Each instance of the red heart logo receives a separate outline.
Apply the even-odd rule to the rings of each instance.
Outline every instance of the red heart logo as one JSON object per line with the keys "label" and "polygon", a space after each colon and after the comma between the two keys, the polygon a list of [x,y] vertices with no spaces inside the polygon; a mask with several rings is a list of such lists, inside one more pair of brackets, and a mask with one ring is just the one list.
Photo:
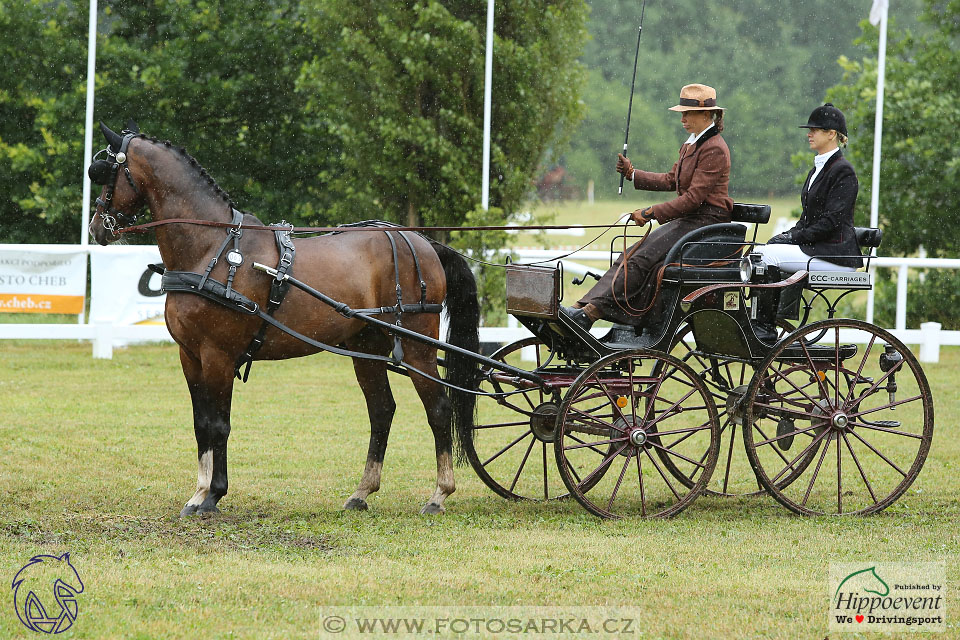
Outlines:
{"label": "red heart logo", "polygon": [[864,616],[862,615],[856,615],[855,618],[858,623],[862,623],[864,619]]}

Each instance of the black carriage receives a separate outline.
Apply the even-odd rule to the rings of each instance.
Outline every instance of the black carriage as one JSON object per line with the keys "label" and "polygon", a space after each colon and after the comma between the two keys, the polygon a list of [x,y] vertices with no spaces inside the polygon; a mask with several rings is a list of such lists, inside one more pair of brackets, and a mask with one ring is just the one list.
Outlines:
{"label": "black carriage", "polygon": [[[874,513],[888,506],[904,493],[919,473],[931,444],[934,409],[927,381],[914,355],[892,334],[869,323],[840,317],[846,297],[872,287],[865,272],[798,272],[780,281],[749,251],[755,243],[746,240],[747,227],[768,222],[770,206],[736,204],[732,222],[696,229],[680,240],[667,256],[654,320],[644,330],[615,324],[602,335],[585,331],[560,311],[563,272],[558,268],[522,265],[507,266],[507,309],[534,336],[500,348],[491,359],[528,369],[536,378],[487,365],[481,387],[495,399],[480,401],[478,424],[467,452],[473,467],[487,486],[506,498],[552,499],[572,494],[588,511],[603,517],[673,515],[704,492],[735,496],[765,491],[798,514]],[[757,330],[756,311],[775,296],[786,300],[775,337]],[[857,228],[858,238],[868,260],[882,238],[878,229]]]}

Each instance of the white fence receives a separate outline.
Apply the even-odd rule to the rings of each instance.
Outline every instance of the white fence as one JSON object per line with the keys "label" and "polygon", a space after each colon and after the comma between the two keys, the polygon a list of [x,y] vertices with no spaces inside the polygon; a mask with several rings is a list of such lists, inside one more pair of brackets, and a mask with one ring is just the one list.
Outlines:
{"label": "white fence", "polygon": [[[0,324],[0,339],[67,339],[92,341],[94,358],[111,358],[114,344],[141,341],[171,341],[170,337],[164,325],[123,325],[107,323],[81,324],[56,324],[19,323],[15,324]],[[942,331],[938,323],[926,323],[919,329],[906,329],[907,274],[909,269],[960,268],[960,259],[892,258],[881,257],[873,259],[872,266],[894,268],[898,270],[896,320],[892,333],[907,344],[920,346],[919,359],[925,362],[937,362],[939,355],[939,346],[960,346],[960,331]],[[502,343],[514,341],[530,335],[526,329],[511,322],[509,327],[481,327],[480,332],[481,342]],[[521,250],[515,252],[524,261],[547,260],[563,252],[558,250]],[[608,251],[581,251],[576,254],[578,260],[596,261],[606,265],[611,257]],[[589,268],[575,261],[562,259],[564,273],[583,275]],[[89,252],[112,250],[98,247],[82,247]],[[868,321],[872,315],[872,306],[868,311]],[[0,246],[0,250],[8,247]]]}

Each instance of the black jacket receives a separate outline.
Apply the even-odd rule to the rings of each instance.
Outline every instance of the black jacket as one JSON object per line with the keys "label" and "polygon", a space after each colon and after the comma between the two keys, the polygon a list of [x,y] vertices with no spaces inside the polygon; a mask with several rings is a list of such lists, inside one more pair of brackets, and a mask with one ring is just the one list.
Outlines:
{"label": "black jacket", "polygon": [[858,268],[863,266],[860,249],[854,233],[854,209],[859,187],[856,173],[839,149],[827,162],[811,186],[810,180],[814,170],[809,173],[801,193],[802,213],[798,222],[791,231],[793,243],[798,244],[805,254],[818,257],[839,265]]}

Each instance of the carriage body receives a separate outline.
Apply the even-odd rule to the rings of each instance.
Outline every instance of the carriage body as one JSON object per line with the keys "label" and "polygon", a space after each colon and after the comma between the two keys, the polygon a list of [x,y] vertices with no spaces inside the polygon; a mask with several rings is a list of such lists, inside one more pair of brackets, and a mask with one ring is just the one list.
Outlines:
{"label": "carriage body", "polygon": [[[616,324],[601,337],[585,331],[561,312],[562,274],[559,268],[519,265],[507,266],[507,310],[535,336],[501,349],[493,358],[508,361],[521,351],[533,352],[540,386],[493,369],[485,370],[485,383],[507,412],[479,423],[471,462],[485,483],[506,498],[549,499],[570,493],[590,511],[603,517],[673,515],[704,492],[732,496],[768,492],[790,510],[803,514],[870,513],[893,503],[918,475],[932,440],[933,408],[926,380],[913,354],[893,336],[875,325],[838,317],[841,299],[871,287],[869,274],[798,273],[781,281],[767,282],[761,277],[742,282],[740,262],[756,242],[746,240],[747,224],[759,225],[769,221],[769,205],[737,205],[732,223],[711,225],[691,232],[677,243],[665,260],[655,321],[642,330]],[[756,330],[756,310],[765,294],[791,290],[802,308],[773,341]],[[868,257],[881,241],[878,229],[857,229],[858,238]],[[505,431],[500,442],[492,434]]]}

